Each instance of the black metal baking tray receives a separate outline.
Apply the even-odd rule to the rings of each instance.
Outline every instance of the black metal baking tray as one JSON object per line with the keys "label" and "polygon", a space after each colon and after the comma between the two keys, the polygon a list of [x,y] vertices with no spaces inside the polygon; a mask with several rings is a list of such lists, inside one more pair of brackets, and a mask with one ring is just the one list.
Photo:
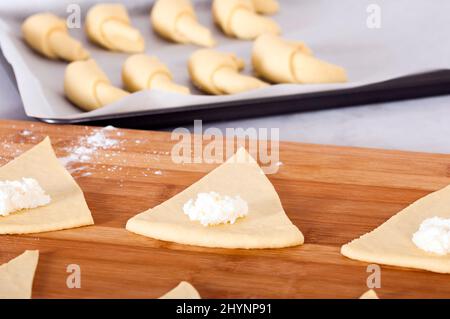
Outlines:
{"label": "black metal baking tray", "polygon": [[192,124],[193,120],[200,119],[206,122],[248,118],[299,112],[314,111],[385,102],[450,94],[450,70],[442,70],[394,79],[350,89],[328,91],[267,98],[259,98],[222,103],[190,106],[103,116],[73,120],[45,119],[39,118],[39,120],[49,123],[64,124],[80,124],[101,126],[112,125],[116,127],[150,129],[179,126],[185,124]]}

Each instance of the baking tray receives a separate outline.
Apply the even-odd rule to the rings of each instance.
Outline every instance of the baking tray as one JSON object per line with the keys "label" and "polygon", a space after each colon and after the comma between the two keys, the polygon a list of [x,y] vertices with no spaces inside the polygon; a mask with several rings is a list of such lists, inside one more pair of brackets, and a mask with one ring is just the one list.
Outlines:
{"label": "baking tray", "polygon": [[[216,121],[293,112],[309,111],[437,95],[450,93],[450,45],[446,31],[450,28],[450,21],[445,14],[450,8],[450,3],[440,0],[432,7],[421,1],[379,1],[378,5],[383,9],[383,23],[380,29],[371,29],[366,25],[368,3],[352,0],[337,3],[321,0],[308,0],[300,1],[280,0],[282,11],[273,17],[282,26],[284,38],[303,40],[311,46],[318,57],[345,67],[348,71],[350,82],[342,84],[307,85],[283,84],[230,96],[204,96],[190,84],[186,66],[187,59],[197,46],[173,44],[161,39],[152,32],[148,20],[148,15],[152,1],[140,1],[135,7],[130,6],[131,0],[123,3],[129,6],[132,23],[142,31],[148,45],[147,52],[159,56],[173,72],[176,82],[190,86],[194,94],[188,97],[154,91],[143,91],[135,93],[116,103],[90,112],[82,112],[64,98],[62,83],[65,63],[50,61],[33,53],[21,40],[20,25],[26,15],[1,16],[0,41],[7,61],[12,65],[27,115],[49,123],[81,123],[102,125],[106,123],[122,127],[142,127],[155,128],[189,123],[194,119]],[[251,74],[250,60],[251,42],[227,38],[213,25],[209,1],[193,0],[200,22],[209,26],[219,42],[218,50],[234,52],[248,62],[244,73]],[[88,42],[82,29],[70,31],[77,38],[84,43],[115,85],[121,86],[120,67],[128,55],[106,51]],[[92,0],[79,1],[84,15],[92,4]],[[406,4],[414,15],[404,13]],[[56,8],[48,8],[53,12],[62,15]],[[63,0],[59,4],[60,9],[64,7]]]}
{"label": "baking tray", "polygon": [[368,104],[450,94],[450,70],[442,70],[418,75],[404,77],[379,83],[351,89],[273,97],[259,98],[254,99],[204,105],[196,105],[183,107],[105,116],[84,120],[69,120],[39,119],[45,122],[55,124],[68,124],[83,123],[89,125],[103,126],[110,125],[126,128],[158,128],[190,124],[196,119],[200,119],[205,122],[230,120],[290,113],[322,110]]}

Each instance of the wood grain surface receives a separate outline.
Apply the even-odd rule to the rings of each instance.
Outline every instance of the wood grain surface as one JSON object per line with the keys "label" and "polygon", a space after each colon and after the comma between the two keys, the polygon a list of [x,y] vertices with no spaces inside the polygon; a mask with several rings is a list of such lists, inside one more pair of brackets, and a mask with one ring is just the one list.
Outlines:
{"label": "wood grain surface", "polygon": [[[444,155],[290,143],[280,143],[280,159],[282,163],[277,173],[268,176],[278,192],[286,212],[292,221],[305,234],[305,246],[273,250],[238,250],[210,249],[188,246],[154,240],[127,232],[124,227],[129,218],[168,199],[200,178],[216,165],[202,164],[173,164],[170,154],[173,144],[168,133],[147,131],[122,130],[113,132],[120,143],[115,150],[99,150],[89,163],[74,164],[71,171],[84,192],[95,221],[95,226],[62,231],[21,236],[0,236],[0,264],[29,249],[39,249],[41,254],[33,289],[33,298],[157,298],[184,280],[191,282],[204,298],[356,298],[366,291],[367,264],[345,258],[338,252],[341,245],[371,230],[413,201],[450,183],[450,155]],[[96,129],[82,126],[61,126],[15,121],[0,121],[0,165],[4,164],[49,135],[59,157],[67,155],[65,149]],[[436,274],[430,272],[382,266],[382,288],[377,290],[380,298],[450,298],[450,281],[448,275]],[[68,289],[66,266],[77,263],[81,268],[81,289]]]}

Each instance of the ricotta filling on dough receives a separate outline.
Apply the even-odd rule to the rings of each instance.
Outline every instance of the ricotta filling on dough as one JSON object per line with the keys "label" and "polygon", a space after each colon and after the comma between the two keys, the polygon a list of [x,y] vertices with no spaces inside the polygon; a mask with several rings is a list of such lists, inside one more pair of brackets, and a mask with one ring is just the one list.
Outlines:
{"label": "ricotta filling on dough", "polygon": [[188,216],[191,221],[199,221],[204,226],[208,226],[222,224],[222,223],[227,224],[227,223],[234,224],[237,219],[244,217],[248,214],[248,204],[239,196],[232,197],[228,196],[223,196],[215,192],[211,192],[207,193],[198,193],[196,199],[191,199],[184,204],[183,209],[184,213]]}
{"label": "ricotta filling on dough", "polygon": [[427,252],[434,253],[440,255],[445,255],[450,253],[450,219],[448,219],[437,217],[433,217],[427,219],[422,222],[417,232],[413,234],[412,240],[417,247]]}
{"label": "ricotta filling on dough", "polygon": [[14,212],[24,209],[30,209],[49,204],[51,200],[50,196],[45,193],[45,192],[39,184],[38,181],[32,178],[22,178],[21,180],[7,181],[0,181],[0,216],[6,216]]}

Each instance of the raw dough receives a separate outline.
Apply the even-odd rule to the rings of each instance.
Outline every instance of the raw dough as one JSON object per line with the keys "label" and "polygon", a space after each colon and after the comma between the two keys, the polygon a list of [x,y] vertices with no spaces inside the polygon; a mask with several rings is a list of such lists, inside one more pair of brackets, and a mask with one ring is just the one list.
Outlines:
{"label": "raw dough", "polygon": [[172,74],[165,64],[162,63],[158,58],[149,56],[144,54],[138,54],[128,57],[122,68],[122,79],[127,90],[133,92],[148,89],[155,89],[177,93],[184,94],[189,94],[190,92],[189,88],[181,85],[175,84],[172,80]]}
{"label": "raw dough", "polygon": [[154,30],[163,37],[172,41],[180,43],[192,43],[202,46],[211,47],[215,45],[215,41],[210,30],[198,22],[190,0],[158,0],[154,5],[151,12],[150,19]]}
{"label": "raw dough", "polygon": [[450,218],[450,186],[423,197],[394,216],[373,231],[362,236],[341,247],[341,253],[345,256],[350,258],[367,262],[421,269],[441,273],[450,273],[450,255],[441,256],[426,252],[416,247],[412,240],[412,235],[416,232],[423,220],[435,216],[446,218]]}
{"label": "raw dough", "polygon": [[93,59],[85,61],[78,61],[70,63],[66,68],[64,79],[64,90],[68,99],[77,106],[84,110],[89,111],[99,108],[114,102],[128,95],[129,93],[119,88],[114,87],[104,73]]}
{"label": "raw dough", "polygon": [[145,48],[145,44],[144,39],[139,31],[131,26],[130,19],[124,5],[120,4],[98,4],[90,8],[86,16],[86,31],[89,38],[94,42],[109,50],[133,53],[143,52]]}
{"label": "raw dough", "polygon": [[244,67],[244,61],[231,53],[221,52],[209,49],[201,49],[193,53],[189,60],[189,74],[194,84],[201,90],[211,94],[221,95],[222,94],[233,94],[264,87],[268,84],[252,76],[244,75],[239,73]]}
{"label": "raw dough", "polygon": [[41,54],[52,59],[60,59],[69,61],[83,60],[89,58],[89,53],[85,50],[80,42],[69,35],[66,24],[64,20],[50,13],[38,13],[27,18],[22,25],[22,31],[24,39],[29,46]]}
{"label": "raw dough", "polygon": [[253,5],[255,9],[255,11],[261,14],[273,14],[279,11],[279,4],[277,0],[252,0]]}
{"label": "raw dough", "polygon": [[280,33],[280,28],[275,21],[268,17],[262,16],[257,14],[251,0],[214,0],[212,8],[213,16],[215,21],[227,36],[250,40],[257,38],[260,35],[265,33],[278,34]]}
{"label": "raw dough", "polygon": [[330,83],[347,82],[346,72],[343,68],[318,59],[313,56],[312,52],[304,43],[286,40],[274,35],[267,34],[259,36],[253,45],[252,58],[253,68],[257,74],[269,81],[276,83]]}
{"label": "raw dough", "polygon": [[93,224],[91,213],[85,201],[82,191],[72,177],[60,163],[56,157],[52,148],[50,140],[48,137],[43,141],[15,159],[0,168],[0,180],[16,180],[25,176],[36,179],[52,200],[49,205],[27,210],[23,210],[4,217],[0,217],[0,234],[20,234],[46,232],[72,228]]}
{"label": "raw dough", "polygon": [[5,264],[0,265],[0,299],[30,299],[32,295],[32,291],[33,281],[39,258],[39,251],[36,250],[32,251],[27,251]]}
{"label": "raw dough", "polygon": [[198,292],[190,283],[183,281],[176,286],[176,287],[159,298],[160,299],[201,299],[201,298]]}
{"label": "raw dough", "polygon": [[[277,193],[273,186],[253,158],[247,152],[242,148],[226,162],[180,193],[163,203],[130,219],[127,223],[126,230],[142,235],[161,240],[176,242],[182,244],[202,246],[207,247],[256,249],[289,247],[303,244],[304,240],[302,233],[286,216]],[[183,213],[183,206],[185,202],[199,193],[214,191],[232,196],[239,195],[249,204],[249,212],[246,217],[238,220],[233,224],[206,227],[197,222],[190,221],[188,216]]]}
{"label": "raw dough", "polygon": [[359,299],[379,299],[378,295],[376,293],[373,289],[371,289],[369,290],[362,295],[361,295]]}

